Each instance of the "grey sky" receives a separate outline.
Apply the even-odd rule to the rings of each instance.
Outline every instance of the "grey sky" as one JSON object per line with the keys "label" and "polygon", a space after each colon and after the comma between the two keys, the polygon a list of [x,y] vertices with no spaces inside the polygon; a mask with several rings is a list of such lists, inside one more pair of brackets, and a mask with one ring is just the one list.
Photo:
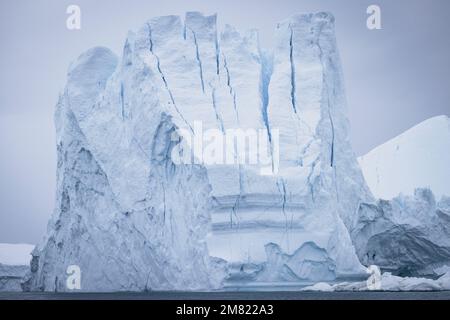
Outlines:
{"label": "grey sky", "polygon": [[[360,155],[429,117],[442,114],[450,115],[450,84],[448,79],[450,68],[450,29],[449,24],[450,0],[262,0],[166,0],[162,1],[116,0],[1,0],[0,5],[0,149],[0,242],[38,242],[43,236],[48,219],[53,210],[56,158],[53,113],[59,91],[64,87],[67,67],[82,51],[94,46],[103,45],[120,54],[128,30],[137,28],[148,18],[159,15],[174,14],[184,15],[185,11],[217,12],[220,26],[228,22],[239,29],[256,28],[260,30],[262,45],[269,48],[272,42],[275,24],[295,12],[330,11],[336,16],[337,36],[345,76],[354,150]],[[66,30],[66,9],[69,4],[80,5],[82,13],[82,29],[78,31]],[[383,29],[371,31],[366,28],[366,9],[371,3],[381,6]]]}

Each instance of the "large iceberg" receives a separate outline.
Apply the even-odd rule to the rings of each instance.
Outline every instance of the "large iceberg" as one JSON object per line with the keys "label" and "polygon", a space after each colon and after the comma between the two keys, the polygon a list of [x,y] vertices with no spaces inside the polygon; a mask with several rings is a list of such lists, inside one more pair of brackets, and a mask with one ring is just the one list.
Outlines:
{"label": "large iceberg", "polygon": [[[30,275],[25,284],[31,290],[66,291],[67,266],[78,265],[81,271],[81,291],[208,290],[222,287],[227,280],[242,283],[256,282],[329,281],[339,278],[364,274],[348,231],[357,226],[359,203],[372,201],[349,141],[349,129],[341,68],[334,35],[334,18],[328,13],[295,15],[277,25],[275,47],[267,52],[260,48],[256,31],[241,33],[229,26],[219,33],[216,26],[216,17],[190,12],[183,21],[178,15],[152,18],[135,32],[129,33],[120,59],[107,48],[93,48],[82,54],[69,68],[67,86],[60,96],[55,115],[58,154],[56,207],[45,240],[34,250]],[[192,146],[186,142],[186,131],[199,140],[197,129],[199,121],[204,131],[227,134],[230,129],[257,130],[268,144],[269,161],[263,171],[260,165],[243,161],[228,163],[204,163],[195,157],[193,164],[175,161],[174,156],[190,154]],[[240,159],[243,151],[226,145],[235,159]],[[249,142],[244,149],[246,153],[252,146]]]}

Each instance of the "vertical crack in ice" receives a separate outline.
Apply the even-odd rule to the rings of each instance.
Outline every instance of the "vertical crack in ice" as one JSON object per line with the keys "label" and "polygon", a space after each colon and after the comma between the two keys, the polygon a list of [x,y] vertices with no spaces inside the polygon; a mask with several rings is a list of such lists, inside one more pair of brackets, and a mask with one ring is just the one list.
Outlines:
{"label": "vertical crack in ice", "polygon": [[322,76],[323,86],[326,90],[327,108],[327,112],[330,123],[331,131],[331,136],[330,159],[330,166],[333,167],[334,165],[334,152],[335,134],[333,118],[331,113],[331,109],[329,89],[326,82],[325,66],[322,47],[321,48],[320,41],[320,36],[322,32],[323,26],[322,24],[317,35],[316,43],[319,51],[319,55],[320,61],[322,65]]}
{"label": "vertical crack in ice", "polygon": [[[234,152],[235,154],[235,160],[238,164],[239,178],[239,195],[237,195],[235,202],[230,213],[230,225],[232,229],[233,223],[233,214],[238,221],[237,211],[239,207],[243,192],[243,186],[242,167],[239,161],[239,157],[236,145],[235,146]],[[226,72],[227,78],[227,85],[229,89],[229,92],[233,100],[233,106],[238,126],[239,124],[239,114],[237,108],[236,93],[231,83],[231,76],[226,57],[223,52],[222,55],[224,62],[224,68]]]}
{"label": "vertical crack in ice", "polygon": [[[156,57],[156,55],[153,50],[153,45],[152,34],[152,30],[150,24],[147,24],[149,36],[149,49],[152,54]],[[159,61],[159,58],[156,59]]]}
{"label": "vertical crack in ice", "polygon": [[[243,192],[243,186],[242,167],[240,163],[238,164],[239,180],[239,193],[236,197],[235,201],[231,209],[230,214],[230,229],[233,228],[233,216],[235,217],[237,222],[237,226],[239,226],[239,217],[237,213],[237,212],[239,208]],[[236,154],[236,158],[237,160],[237,156]]]}
{"label": "vertical crack in ice", "polygon": [[286,187],[285,182],[283,178],[280,178],[277,182],[278,188],[282,197],[282,211],[285,218],[285,227],[287,231],[287,224],[288,226],[286,211]]}
{"label": "vertical crack in ice", "polygon": [[200,57],[199,48],[195,31],[191,29],[189,30],[192,32],[194,43],[196,50],[196,58],[199,68],[200,78],[202,90],[203,93],[205,93],[204,82],[203,76],[203,72],[202,63]]}
{"label": "vertical crack in ice", "polygon": [[317,35],[316,42],[319,52],[319,56],[322,67],[322,75],[323,87],[326,91],[327,107],[327,112],[330,123],[331,131],[331,135],[330,158],[330,165],[333,169],[334,179],[334,185],[336,196],[337,201],[339,202],[339,195],[337,181],[337,175],[336,168],[334,165],[334,158],[335,136],[334,123],[331,111],[330,94],[327,82],[326,81],[326,75],[325,68],[326,66],[324,60],[324,56],[322,48],[320,44],[320,37],[323,30],[324,24],[321,24],[319,31]]}
{"label": "vertical crack in ice", "polygon": [[[235,160],[238,165],[239,179],[239,193],[236,197],[235,203],[233,205],[230,212],[230,228],[234,227],[233,226],[233,215],[237,221],[239,226],[239,218],[237,213],[243,193],[243,184],[242,167],[239,161],[239,156],[237,151],[237,147],[238,146],[234,145],[234,150]],[[237,123],[239,126],[239,114],[237,108],[236,93],[232,85],[230,72],[225,54],[222,52],[223,61],[223,65],[226,73],[227,79],[227,85],[231,96],[233,100],[233,106],[236,118]]]}
{"label": "vertical crack in ice", "polygon": [[[243,186],[242,167],[240,163],[238,164],[239,178],[239,193],[236,198],[235,202],[230,213],[230,226],[232,229],[233,225],[233,221],[232,219],[233,215],[235,216],[237,221],[237,225],[239,226],[239,217],[237,213],[239,207],[243,192]],[[238,159],[238,156],[236,152],[236,159]]]}
{"label": "vertical crack in ice", "polygon": [[234,204],[230,212],[230,229],[234,228],[233,227],[233,216],[235,216],[237,221],[237,210],[239,206],[240,195],[238,196],[237,196]]}
{"label": "vertical crack in ice", "polygon": [[310,190],[311,197],[313,202],[315,201],[314,188],[314,181],[312,181],[312,179],[315,169],[316,166],[319,161],[319,157],[317,157],[313,162],[311,166],[311,170],[308,175],[307,180]]}
{"label": "vertical crack in ice", "polygon": [[216,88],[213,86],[211,86],[212,90],[211,92],[212,102],[213,107],[216,117],[218,124],[220,127],[222,132],[225,134],[225,131],[223,121],[217,109],[216,96]]}
{"label": "vertical crack in ice", "polygon": [[242,197],[244,193],[243,180],[243,170],[241,162],[240,164],[240,159],[237,146],[238,145],[234,144],[234,154],[235,160],[238,166],[239,178],[238,176],[239,189],[239,193],[236,197],[235,203],[234,204],[230,213],[230,221],[231,229],[233,225],[232,223],[232,219],[233,215],[236,217],[237,223],[238,228],[239,226],[239,217],[237,213],[237,212],[239,208]]}
{"label": "vertical crack in ice", "polygon": [[[283,178],[280,178],[277,182],[277,186],[281,196],[282,196],[282,201],[281,206],[282,212],[284,216],[285,222],[285,227],[286,243],[289,251],[290,245],[289,236],[289,232],[288,217],[286,211],[287,197],[286,184]],[[290,227],[292,230],[293,218],[293,214],[291,216]]]}
{"label": "vertical crack in ice", "polygon": [[230,94],[232,97],[233,101],[233,105],[238,123],[239,123],[239,116],[237,108],[236,99],[236,94],[231,84],[231,79],[230,72],[228,67],[227,60],[225,54],[222,54],[224,61],[224,67],[226,71],[227,77],[227,85],[229,89]]}
{"label": "vertical crack in ice", "polygon": [[227,62],[225,54],[221,54],[223,55],[224,63],[224,67],[226,71],[227,75],[227,85],[229,88],[230,94],[234,93],[233,92],[233,89],[231,85],[230,73],[229,71]]}
{"label": "vertical crack in ice", "polygon": [[311,139],[303,149],[300,154],[300,163],[299,163],[302,168],[303,166],[303,160],[307,155],[308,152],[315,140],[314,138],[312,139]]}
{"label": "vertical crack in ice", "polygon": [[193,128],[180,112],[176,104],[172,93],[169,87],[165,76],[163,72],[162,71],[160,64],[160,60],[158,56],[154,51],[153,45],[152,34],[152,30],[150,24],[147,24],[148,29],[149,45],[149,49],[152,55],[155,57],[156,61],[156,66],[159,73],[163,81],[165,88],[167,91],[171,100],[173,106],[180,117],[186,124],[190,129],[192,133],[193,132]]}
{"label": "vertical crack in ice", "polygon": [[217,29],[216,28],[215,38],[215,42],[216,64],[216,72],[218,76],[220,74],[220,70],[219,57],[220,51],[218,37],[217,33]]}
{"label": "vertical crack in ice", "polygon": [[[328,114],[331,125],[332,135],[332,140],[330,154],[331,152],[330,159],[330,166],[333,167],[334,165],[334,139],[335,141],[334,132],[334,128],[333,117],[332,119],[330,108],[328,108]],[[328,104],[329,106],[329,101]]]}
{"label": "vertical crack in ice", "polygon": [[125,120],[125,116],[124,99],[124,89],[123,82],[121,82],[120,87],[120,96],[121,106],[121,110],[122,120]]}
{"label": "vertical crack in ice", "polygon": [[260,92],[262,104],[262,109],[261,107],[263,121],[267,132],[272,165],[272,170],[274,170],[273,155],[272,136],[268,116],[269,93],[268,92],[272,74],[273,72],[273,57],[265,54],[259,50],[261,65],[260,88]]}
{"label": "vertical crack in ice", "polygon": [[295,70],[295,66],[293,58],[294,47],[293,46],[293,30],[291,25],[289,25],[290,33],[290,38],[289,42],[290,46],[290,57],[291,77],[291,101],[294,112],[297,113],[296,100],[296,96],[295,90],[296,92],[296,87],[295,76],[296,78]]}

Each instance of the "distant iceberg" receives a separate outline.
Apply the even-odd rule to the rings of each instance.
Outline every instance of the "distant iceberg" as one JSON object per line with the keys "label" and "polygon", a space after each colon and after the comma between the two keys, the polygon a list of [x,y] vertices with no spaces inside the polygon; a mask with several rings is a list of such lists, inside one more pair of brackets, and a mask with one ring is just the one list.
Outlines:
{"label": "distant iceberg", "polygon": [[365,155],[358,158],[365,178],[374,196],[388,200],[401,194],[412,195],[416,188],[430,188],[438,200],[443,196],[450,196],[450,120],[448,116],[443,115],[428,119],[418,124],[396,137],[377,147]]}
{"label": "distant iceberg", "polygon": [[28,244],[14,244],[0,243],[0,291],[22,291],[21,284],[22,280],[29,271],[31,258],[31,253],[35,246]]}

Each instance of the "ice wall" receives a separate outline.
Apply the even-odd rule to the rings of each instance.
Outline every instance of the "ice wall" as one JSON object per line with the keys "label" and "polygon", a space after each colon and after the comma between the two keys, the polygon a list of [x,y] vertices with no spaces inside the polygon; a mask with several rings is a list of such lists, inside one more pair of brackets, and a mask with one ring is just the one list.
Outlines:
{"label": "ice wall", "polygon": [[[229,279],[248,281],[277,281],[330,280],[342,276],[364,273],[347,230],[356,224],[359,202],[371,200],[349,142],[349,129],[341,69],[334,36],[334,18],[328,13],[294,15],[276,26],[276,46],[269,53],[259,48],[257,32],[240,33],[230,26],[218,32],[215,17],[188,12],[184,21],[178,16],[157,17],[150,20],[137,31],[129,33],[120,60],[107,48],[94,48],[81,55],[69,68],[67,85],[60,97],[55,116],[58,156],[56,208],[45,240],[34,252],[27,285],[31,290],[66,291],[66,270],[69,265],[78,265],[82,272],[81,291],[204,290],[219,288]],[[173,151],[185,138],[184,132],[194,132],[199,120],[204,130],[212,129],[225,134],[228,129],[262,129],[270,146],[268,153],[279,151],[279,170],[261,175],[260,165],[247,163],[219,164],[177,164],[173,158]],[[233,149],[234,157],[240,157],[240,151]],[[185,145],[179,152],[191,151]]]}

